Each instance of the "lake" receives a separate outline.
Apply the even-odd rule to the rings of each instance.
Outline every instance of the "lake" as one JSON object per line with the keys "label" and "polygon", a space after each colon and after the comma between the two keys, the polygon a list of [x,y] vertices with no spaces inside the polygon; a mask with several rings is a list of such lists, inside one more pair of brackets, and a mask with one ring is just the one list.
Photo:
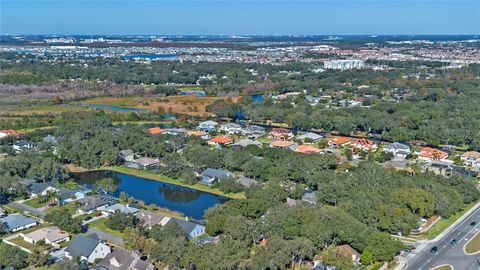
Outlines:
{"label": "lake", "polygon": [[229,198],[222,196],[209,193],[190,188],[148,179],[121,173],[105,170],[80,173],[75,173],[74,176],[78,183],[91,188],[96,181],[106,177],[111,177],[115,179],[118,184],[118,191],[113,195],[118,197],[122,191],[127,193],[130,196],[138,200],[144,201],[147,205],[152,203],[161,207],[167,208],[171,210],[183,213],[187,216],[199,220],[204,219],[204,214],[207,209],[218,204],[226,202]]}

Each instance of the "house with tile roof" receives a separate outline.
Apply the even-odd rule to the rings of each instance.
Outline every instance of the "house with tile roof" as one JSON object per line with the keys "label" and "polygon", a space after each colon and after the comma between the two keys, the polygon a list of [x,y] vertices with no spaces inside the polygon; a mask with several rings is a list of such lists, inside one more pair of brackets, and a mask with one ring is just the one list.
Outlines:
{"label": "house with tile roof", "polygon": [[349,145],[352,143],[352,139],[348,137],[338,136],[333,136],[335,137],[331,137],[328,141],[328,145],[333,146],[331,147],[336,147]]}
{"label": "house with tile roof", "polygon": [[306,154],[309,154],[320,153],[321,151],[322,150],[318,148],[311,145],[299,145],[295,148],[295,152]]}
{"label": "house with tile roof", "polygon": [[270,143],[270,147],[273,148],[283,149],[294,150],[296,149],[296,145],[295,142],[291,141],[283,140],[275,140],[277,141],[273,141]]}
{"label": "house with tile roof", "polygon": [[369,152],[377,150],[378,146],[374,141],[367,139],[359,139],[358,140],[354,140],[351,144],[353,148],[360,149],[358,150]]}
{"label": "house with tile roof", "polygon": [[218,147],[228,145],[232,143],[233,141],[233,139],[229,137],[223,136],[218,136],[213,138],[209,140],[208,139],[208,144],[211,145],[217,146]]}
{"label": "house with tile roof", "polygon": [[446,152],[438,149],[436,149],[429,147],[424,147],[418,155],[418,159],[424,161],[442,160],[447,158],[449,154],[449,153]]}

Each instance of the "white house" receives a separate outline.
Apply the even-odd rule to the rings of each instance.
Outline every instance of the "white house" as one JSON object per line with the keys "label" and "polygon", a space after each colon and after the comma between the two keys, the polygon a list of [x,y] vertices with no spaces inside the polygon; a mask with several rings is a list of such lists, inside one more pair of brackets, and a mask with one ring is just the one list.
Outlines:
{"label": "white house", "polygon": [[468,151],[461,155],[461,159],[464,163],[465,165],[470,166],[476,167],[480,167],[480,152],[474,151]]}
{"label": "white house", "polygon": [[242,131],[242,127],[238,124],[234,123],[229,123],[227,124],[221,125],[219,129],[221,130],[219,131],[223,131],[229,134],[233,134],[240,133]]}
{"label": "white house", "polygon": [[204,122],[200,122],[197,128],[199,130],[200,130],[208,132],[214,130],[215,130],[218,125],[218,123],[214,121],[210,120]]}
{"label": "white house", "polygon": [[78,256],[80,260],[84,260],[90,263],[94,263],[95,260],[104,258],[111,253],[111,248],[102,241],[100,239],[97,234],[93,233],[95,234],[85,235],[77,234],[73,239],[65,250],[65,257],[69,259]]}
{"label": "white house", "polygon": [[411,153],[411,150],[409,145],[404,144],[397,142],[395,142],[388,145],[383,148],[383,152],[390,153],[397,157],[402,157],[404,158]]}

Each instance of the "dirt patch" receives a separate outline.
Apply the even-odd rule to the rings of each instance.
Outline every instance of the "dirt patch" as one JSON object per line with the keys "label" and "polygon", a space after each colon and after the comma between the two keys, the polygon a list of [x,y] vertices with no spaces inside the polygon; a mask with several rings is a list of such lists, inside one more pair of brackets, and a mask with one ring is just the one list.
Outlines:
{"label": "dirt patch", "polygon": [[206,107],[211,104],[215,101],[224,98],[220,97],[206,97],[184,96],[171,96],[163,98],[152,100],[147,100],[148,104],[144,103],[135,106],[135,108],[143,109],[152,111],[157,112],[162,111],[166,113],[174,113],[190,115],[203,116],[208,116],[212,114],[207,112],[206,111]]}

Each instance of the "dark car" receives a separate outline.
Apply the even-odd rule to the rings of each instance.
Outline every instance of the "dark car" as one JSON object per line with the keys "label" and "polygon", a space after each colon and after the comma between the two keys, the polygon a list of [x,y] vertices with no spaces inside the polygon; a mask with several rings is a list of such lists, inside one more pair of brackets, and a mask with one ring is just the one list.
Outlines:
{"label": "dark car", "polygon": [[84,221],[87,221],[93,219],[91,218],[93,217],[89,216],[85,218]]}
{"label": "dark car", "polygon": [[457,240],[455,239],[453,239],[449,242],[454,245],[455,244],[457,243]]}
{"label": "dark car", "polygon": [[475,226],[476,224],[476,222],[474,221],[470,223],[471,226]]}
{"label": "dark car", "polygon": [[438,249],[439,248],[435,246],[431,248],[430,252],[434,254],[437,253]]}

